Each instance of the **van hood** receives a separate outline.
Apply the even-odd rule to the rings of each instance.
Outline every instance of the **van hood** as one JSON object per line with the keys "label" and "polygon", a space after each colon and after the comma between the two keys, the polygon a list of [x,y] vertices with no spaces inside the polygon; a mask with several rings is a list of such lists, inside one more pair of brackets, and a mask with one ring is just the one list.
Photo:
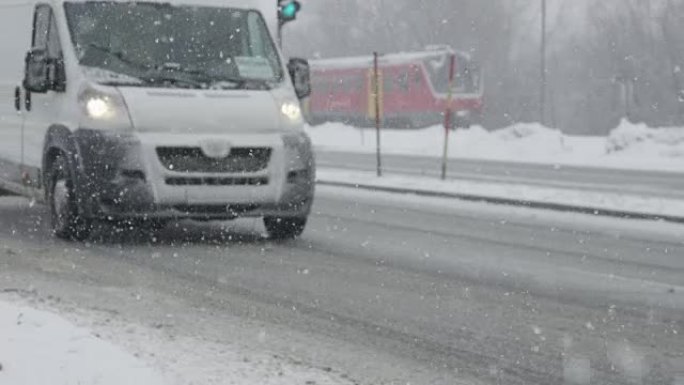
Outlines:
{"label": "van hood", "polygon": [[231,90],[204,90],[158,89],[131,87],[119,87],[119,91],[125,100],[134,129],[139,132],[157,132],[187,134],[192,133],[226,133],[243,132],[247,133],[280,131],[282,128],[279,108],[272,93],[267,91]]}

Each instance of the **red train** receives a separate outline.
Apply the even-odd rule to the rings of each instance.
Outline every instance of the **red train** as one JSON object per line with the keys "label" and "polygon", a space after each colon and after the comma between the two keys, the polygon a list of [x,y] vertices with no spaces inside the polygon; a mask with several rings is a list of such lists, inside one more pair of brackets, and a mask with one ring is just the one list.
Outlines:
{"label": "red train", "polygon": [[[483,79],[480,69],[468,55],[446,46],[429,47],[425,51],[384,55],[379,60],[381,86],[381,115],[384,126],[402,128],[414,128],[443,123],[447,100],[450,55],[456,54],[456,67],[452,107],[456,127],[479,123],[482,115],[483,101]],[[311,61],[313,93],[308,103],[308,115],[313,124],[329,121],[337,121],[358,126],[372,126],[375,121],[375,111],[372,80],[373,57],[359,57],[317,60]]]}

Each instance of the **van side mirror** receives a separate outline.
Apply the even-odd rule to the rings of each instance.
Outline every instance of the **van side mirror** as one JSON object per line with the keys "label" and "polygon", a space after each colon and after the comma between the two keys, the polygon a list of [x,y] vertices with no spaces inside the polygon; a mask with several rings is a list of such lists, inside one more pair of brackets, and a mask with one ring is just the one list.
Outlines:
{"label": "van side mirror", "polygon": [[298,58],[291,58],[288,63],[287,68],[294,86],[296,95],[299,99],[303,99],[311,95],[311,88],[310,67],[308,62],[306,59]]}
{"label": "van side mirror", "polygon": [[49,89],[49,71],[47,50],[43,49],[32,49],[27,54],[25,60],[25,72],[23,84],[25,89],[33,93],[46,93]]}

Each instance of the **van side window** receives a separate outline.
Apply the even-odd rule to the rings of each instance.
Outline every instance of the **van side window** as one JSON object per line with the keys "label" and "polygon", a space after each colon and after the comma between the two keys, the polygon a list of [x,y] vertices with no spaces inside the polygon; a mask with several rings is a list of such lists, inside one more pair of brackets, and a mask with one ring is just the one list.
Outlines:
{"label": "van side window", "polygon": [[51,12],[50,19],[50,25],[49,29],[47,47],[48,53],[48,57],[54,59],[62,59],[63,56],[61,43],[59,37],[56,20],[53,14]]}
{"label": "van side window", "polygon": [[32,48],[37,49],[47,49],[48,37],[51,19],[52,16],[50,7],[45,5],[41,5],[36,8],[34,18],[33,31],[32,44]]}
{"label": "van side window", "polygon": [[266,57],[264,47],[264,43],[262,39],[259,39],[262,37],[260,29],[258,14],[254,13],[250,13],[247,17],[247,24],[249,32],[249,43],[248,41],[249,50],[253,56]]}

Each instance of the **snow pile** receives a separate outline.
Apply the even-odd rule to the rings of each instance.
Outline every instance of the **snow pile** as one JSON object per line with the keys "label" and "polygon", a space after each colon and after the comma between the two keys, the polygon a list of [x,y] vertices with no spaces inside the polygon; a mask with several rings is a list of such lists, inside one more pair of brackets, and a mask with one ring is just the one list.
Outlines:
{"label": "snow pile", "polygon": [[0,384],[15,385],[70,384],[93,385],[108,385],[135,384],[158,385],[165,384],[161,376],[134,357],[115,346],[96,337],[86,330],[78,328],[56,315],[24,307],[20,307],[0,301]]}
{"label": "snow pile", "polygon": [[[521,123],[509,127],[491,132],[486,131],[480,127],[464,131],[460,135],[456,134],[456,140],[463,140],[463,144],[457,145],[458,154],[468,154],[468,157],[476,157],[479,153],[484,157],[492,159],[517,160],[531,159],[556,161],[558,156],[571,152],[568,138],[558,130],[551,129],[535,123]],[[480,134],[483,139],[478,146],[469,152],[470,145],[474,143],[471,136],[474,130],[484,131]]]}
{"label": "snow pile", "polygon": [[[254,336],[258,343],[257,347],[236,343],[214,342],[194,335],[188,336],[174,331],[173,318],[167,318],[166,323],[149,326],[132,323],[111,313],[75,308],[69,304],[63,318],[52,313],[52,307],[47,304],[48,311],[37,310],[25,300],[10,298],[0,298],[0,385],[46,385],[50,384],[107,385],[137,384],[154,385],[217,384],[264,385],[305,384],[328,385],[349,385],[355,382],[333,368],[320,368],[297,359],[271,353],[268,349],[271,335],[265,328]],[[106,341],[116,341],[116,346]]]}
{"label": "snow pile", "polygon": [[[684,128],[669,128],[653,129],[645,126],[624,122],[607,137],[571,136],[535,123],[522,123],[490,132],[478,126],[451,132],[449,138],[449,157],[455,159],[475,159],[544,164],[627,169],[670,171],[681,172],[684,168]],[[383,154],[441,157],[444,143],[444,128],[437,126],[414,130],[383,129],[381,139]],[[376,147],[375,130],[357,128],[338,123],[327,123],[307,129],[318,151],[337,151],[357,153],[373,153]]]}
{"label": "snow pile", "polygon": [[675,158],[684,158],[684,128],[660,128],[658,129],[650,128],[643,124],[632,124],[623,120],[619,127],[612,131],[607,139],[606,146],[606,150],[608,154],[628,154],[640,156],[646,154],[650,157]]}
{"label": "snow pile", "polygon": [[[555,160],[557,156],[570,150],[566,138],[561,132],[538,125],[522,123],[503,129],[490,132],[478,126],[449,133],[449,150],[452,157],[502,160],[537,161],[545,162]],[[444,143],[444,129],[440,125],[427,128],[412,130],[382,129],[382,149],[383,153],[426,156],[441,156]],[[318,149],[330,151],[365,152],[375,152],[375,130],[355,128],[338,123],[328,123],[307,129]]]}

